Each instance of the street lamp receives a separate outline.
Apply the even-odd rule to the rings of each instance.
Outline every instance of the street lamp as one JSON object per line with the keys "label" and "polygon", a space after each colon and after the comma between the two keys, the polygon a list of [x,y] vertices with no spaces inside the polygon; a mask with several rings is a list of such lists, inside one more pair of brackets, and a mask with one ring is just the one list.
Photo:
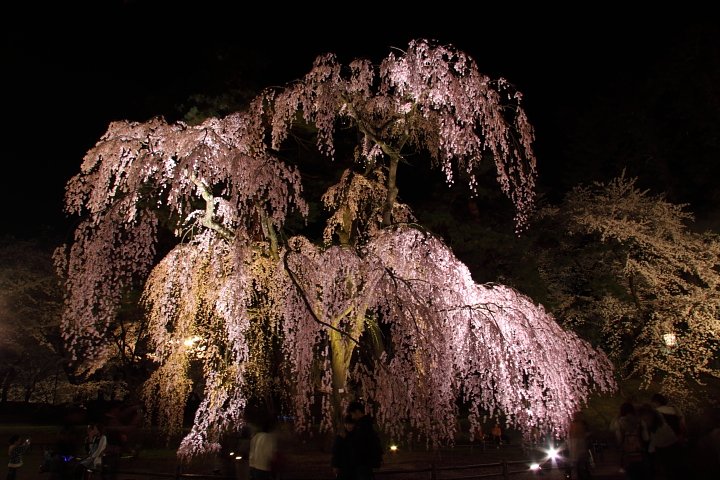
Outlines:
{"label": "street lamp", "polygon": [[663,341],[666,347],[671,348],[675,347],[677,344],[677,338],[674,332],[667,332],[662,335]]}

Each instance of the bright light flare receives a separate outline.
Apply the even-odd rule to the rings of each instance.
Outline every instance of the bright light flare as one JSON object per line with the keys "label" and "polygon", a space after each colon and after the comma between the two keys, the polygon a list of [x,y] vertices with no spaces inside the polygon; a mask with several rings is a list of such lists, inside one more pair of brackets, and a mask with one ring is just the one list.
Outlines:
{"label": "bright light flare", "polygon": [[547,456],[549,460],[555,461],[560,455],[560,451],[556,448],[549,448],[547,451]]}
{"label": "bright light flare", "polygon": [[539,463],[531,463],[529,467],[530,470],[533,471],[538,471],[542,468],[541,467]]}
{"label": "bright light flare", "polygon": [[389,448],[391,452],[396,453],[398,450],[398,446],[395,444],[391,444]]}
{"label": "bright light flare", "polygon": [[183,343],[183,345],[189,348],[193,347],[195,343],[201,340],[201,337],[197,336],[193,336],[193,337],[186,338]]}

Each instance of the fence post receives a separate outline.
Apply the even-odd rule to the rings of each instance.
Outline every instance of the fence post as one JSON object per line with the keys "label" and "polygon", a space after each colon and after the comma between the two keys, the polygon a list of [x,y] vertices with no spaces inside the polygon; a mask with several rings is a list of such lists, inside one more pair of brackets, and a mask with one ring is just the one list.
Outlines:
{"label": "fence post", "polygon": [[430,464],[431,471],[430,476],[430,480],[437,480],[437,473],[436,466],[433,461],[433,463]]}
{"label": "fence post", "polygon": [[507,462],[504,458],[501,463],[502,465],[502,473],[503,477],[505,480],[509,480],[510,475],[509,474],[509,470]]}
{"label": "fence post", "polygon": [[182,468],[180,464],[178,464],[176,468],[176,470],[175,479],[178,480],[181,478],[182,474]]}

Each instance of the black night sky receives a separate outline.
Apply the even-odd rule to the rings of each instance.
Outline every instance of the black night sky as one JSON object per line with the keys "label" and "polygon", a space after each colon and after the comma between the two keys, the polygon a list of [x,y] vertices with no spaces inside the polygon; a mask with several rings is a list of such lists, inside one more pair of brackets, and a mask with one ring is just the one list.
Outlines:
{"label": "black night sky", "polygon": [[718,227],[714,216],[720,209],[720,195],[715,190],[720,144],[717,122],[720,118],[720,30],[709,11],[626,14],[610,7],[596,11],[587,4],[584,11],[484,7],[442,2],[436,7],[384,7],[361,2],[332,9],[279,5],[227,8],[228,2],[185,2],[115,1],[82,10],[66,2],[52,11],[34,2],[2,14],[3,161],[2,233],[32,236],[47,226],[69,232],[62,209],[63,184],[78,171],[84,153],[98,140],[111,120],[146,120],[154,115],[177,116],[179,106],[195,93],[221,91],[233,80],[257,87],[284,84],[307,73],[318,53],[335,52],[344,64],[359,56],[379,61],[394,48],[404,48],[412,38],[426,38],[452,44],[474,57],[482,73],[508,79],[523,93],[529,118],[536,128],[536,149],[541,187],[549,196],[558,196],[575,183],[610,179],[624,167],[657,193],[667,191],[671,200],[689,204],[701,223]]}

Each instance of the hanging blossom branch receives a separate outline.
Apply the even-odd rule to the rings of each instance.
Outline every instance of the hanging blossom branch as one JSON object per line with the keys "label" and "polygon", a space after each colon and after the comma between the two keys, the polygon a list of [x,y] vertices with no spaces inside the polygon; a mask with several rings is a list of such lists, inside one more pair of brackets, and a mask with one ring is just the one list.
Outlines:
{"label": "hanging blossom branch", "polygon": [[[296,274],[293,271],[288,262],[288,255],[291,253],[288,249],[283,257],[284,265],[289,277],[296,288],[297,293],[303,300],[313,319],[319,324],[331,330],[334,330],[345,338],[353,342],[354,344],[359,345],[359,341],[346,332],[333,326],[333,325],[322,320],[314,310],[305,290],[301,285]],[[352,307],[348,307],[345,313],[338,318],[341,318],[347,316]]]}
{"label": "hanging blossom branch", "polygon": [[[249,113],[232,115],[222,120],[212,119],[192,128],[183,124],[169,125],[159,118],[145,123],[114,122],[95,147],[86,154],[81,173],[69,180],[66,196],[66,208],[69,213],[88,215],[76,232],[73,246],[58,250],[55,257],[62,276],[67,278],[63,328],[70,352],[88,374],[103,365],[108,351],[104,339],[119,307],[123,292],[146,277],[153,265],[158,224],[158,212],[164,209],[182,225],[195,215],[194,205],[199,196],[207,204],[202,219],[206,227],[217,231],[227,240],[234,238],[247,242],[258,228],[257,218],[265,215],[273,225],[282,225],[287,214],[294,208],[304,215],[308,208],[300,196],[300,176],[296,170],[281,163],[262,148],[263,127],[252,116],[252,107]],[[213,196],[209,185],[222,186],[223,196]]]}
{"label": "hanging blossom branch", "polygon": [[[533,209],[536,172],[536,161],[531,145],[534,139],[534,132],[521,105],[522,95],[502,79],[494,82],[479,72],[474,60],[450,46],[436,46],[424,40],[412,41],[403,56],[389,55],[376,71],[369,61],[359,60],[350,63],[350,76],[343,76],[334,56],[329,54],[318,57],[311,72],[300,81],[278,92],[267,91],[264,98],[268,99],[273,149],[277,149],[289,133],[296,113],[301,112],[305,120],[318,126],[318,149],[332,157],[335,151],[334,144],[335,122],[343,121],[355,126],[363,136],[364,160],[371,164],[379,161],[381,152],[388,156],[390,164],[385,166],[388,172],[400,158],[400,147],[407,143],[430,153],[434,166],[441,168],[450,184],[454,182],[456,169],[467,175],[470,188],[474,191],[476,183],[475,173],[486,152],[494,158],[501,189],[511,198],[517,209],[516,221],[519,229],[526,228],[529,212]],[[389,195],[394,184],[388,181]]]}
{"label": "hanging blossom branch", "polygon": [[[473,282],[469,272],[439,240],[424,235],[414,229],[400,228],[384,232],[368,245],[368,254],[376,255],[394,273],[377,286],[375,306],[392,329],[396,355],[388,364],[393,374],[387,377],[382,370],[371,370],[363,381],[369,386],[368,394],[380,395],[378,416],[386,428],[399,434],[403,429],[399,417],[424,431],[432,431],[431,441],[453,438],[455,424],[451,422],[429,422],[428,416],[450,419],[457,413],[453,398],[463,390],[470,405],[480,411],[501,411],[516,425],[564,432],[568,421],[567,412],[579,408],[593,383],[603,391],[612,391],[615,385],[609,360],[575,335],[559,328],[552,317],[529,299],[507,287],[478,285]],[[447,392],[444,396],[428,395],[426,389],[408,392],[409,386],[396,383],[398,378],[424,374],[431,391]],[[489,314],[463,307],[482,304]],[[501,389],[497,398],[491,398],[487,392],[498,392],[499,385],[512,385]],[[414,318],[434,319],[424,323],[419,330]],[[417,349],[417,345],[434,345],[432,349]],[[448,378],[447,372],[455,372],[455,378]],[[407,357],[397,352],[414,352]],[[395,277],[401,277],[406,280],[399,284]],[[398,389],[406,391],[401,396]]]}

